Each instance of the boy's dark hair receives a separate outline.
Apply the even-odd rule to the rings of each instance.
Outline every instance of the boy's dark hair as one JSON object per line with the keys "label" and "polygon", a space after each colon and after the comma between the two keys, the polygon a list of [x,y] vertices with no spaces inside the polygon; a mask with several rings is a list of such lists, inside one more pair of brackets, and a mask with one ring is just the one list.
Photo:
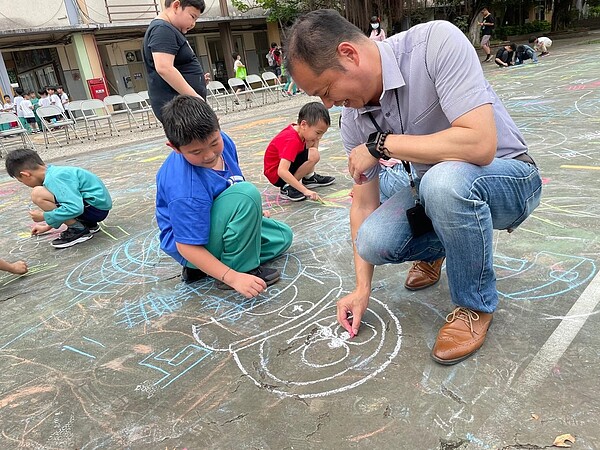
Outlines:
{"label": "boy's dark hair", "polygon": [[[180,0],[180,4],[183,9],[184,9],[189,6],[198,9],[202,14],[205,10],[205,4],[204,0]],[[171,6],[171,4],[176,0],[165,0],[165,7],[167,8]]]}
{"label": "boy's dark hair", "polygon": [[239,53],[235,52],[234,53],[233,51],[232,56],[235,61],[239,55]]}
{"label": "boy's dark hair", "polygon": [[272,48],[270,49],[277,48],[278,46],[276,42],[272,42],[270,46]]}
{"label": "boy's dark hair", "polygon": [[304,105],[300,110],[298,116],[298,124],[300,124],[304,119],[310,127],[318,124],[321,121],[325,122],[327,126],[330,126],[330,117],[329,113],[327,109],[322,103],[318,102],[309,102]]}
{"label": "boy's dark hair", "polygon": [[6,171],[10,177],[15,178],[24,170],[33,170],[45,165],[45,164],[36,151],[28,148],[20,148],[9,152],[6,156],[5,163]]}
{"label": "boy's dark hair", "polygon": [[190,143],[195,140],[202,142],[206,141],[213,132],[220,130],[219,122],[215,113],[207,103],[198,97],[186,95],[181,95],[168,102],[162,109],[162,120],[166,137],[173,146],[178,149]]}
{"label": "boy's dark hair", "polygon": [[515,43],[511,42],[509,45],[509,46],[511,50],[512,51],[514,52],[515,51],[517,46],[516,45]]}
{"label": "boy's dark hair", "polygon": [[41,96],[45,94],[47,95],[47,90],[45,89],[40,89],[39,91],[38,89],[38,94]]}
{"label": "boy's dark hair", "polygon": [[489,13],[489,8],[487,6],[483,6],[481,9],[482,13],[484,11],[488,11]]}
{"label": "boy's dark hair", "polygon": [[5,99],[8,97],[10,100],[10,95],[6,94],[2,97]]}
{"label": "boy's dark hair", "polygon": [[24,92],[23,88],[19,87],[16,87],[14,90],[16,95],[22,96]]}
{"label": "boy's dark hair", "polygon": [[536,41],[537,37],[535,36],[530,36],[529,39],[529,43],[534,43]]}

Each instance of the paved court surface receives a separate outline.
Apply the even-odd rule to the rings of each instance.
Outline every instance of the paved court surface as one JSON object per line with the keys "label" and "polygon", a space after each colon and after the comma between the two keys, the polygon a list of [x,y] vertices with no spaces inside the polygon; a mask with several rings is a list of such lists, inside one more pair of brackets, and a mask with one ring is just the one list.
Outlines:
{"label": "paved court surface", "polygon": [[371,304],[358,338],[345,340],[335,322],[335,300],[353,287],[348,219],[350,182],[337,128],[333,126],[324,138],[319,173],[337,175],[337,183],[321,190],[326,203],[304,202],[295,205],[281,199],[261,175],[262,153],[269,139],[295,117],[296,110],[275,111],[270,115],[225,127],[238,146],[244,174],[264,192],[264,208],[293,227],[296,239],[289,253],[275,263],[284,273],[281,281],[255,300],[244,300],[239,295],[214,289],[212,280],[186,286],[179,281],[179,267],[159,250],[154,215],[154,175],[167,153],[164,140],[74,157],[60,163],[86,167],[104,178],[115,200],[115,208],[93,240],[66,250],[54,250],[48,243],[55,235],[30,237],[28,189],[1,173],[0,180],[0,255],[8,259],[26,258],[32,270],[24,277],[0,273],[0,448],[50,449],[255,449],[362,448],[385,449],[489,449],[546,448],[562,433],[575,435],[574,449],[600,449],[600,396],[597,378],[600,372],[599,303],[600,131],[600,59],[600,40],[559,47],[539,64],[502,70],[486,65],[486,73],[524,133],[542,170],[545,184],[542,205],[515,233],[495,232],[495,261],[501,301],[485,345],[477,355],[454,367],[441,367],[428,356],[444,317],[451,309],[445,273],[437,286],[417,293],[402,288],[408,265],[377,267]]}

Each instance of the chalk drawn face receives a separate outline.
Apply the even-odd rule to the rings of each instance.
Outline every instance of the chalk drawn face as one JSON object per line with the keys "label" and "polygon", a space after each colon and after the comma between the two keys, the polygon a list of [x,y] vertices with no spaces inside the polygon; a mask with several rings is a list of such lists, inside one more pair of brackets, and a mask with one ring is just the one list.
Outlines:
{"label": "chalk drawn face", "polygon": [[192,165],[207,168],[216,169],[221,163],[221,155],[223,151],[224,145],[220,131],[216,130],[208,136],[208,138],[204,141],[195,140],[188,144],[182,146],[178,149],[172,148],[179,153]]}
{"label": "chalk drawn face", "polygon": [[324,121],[320,120],[317,124],[313,125],[309,125],[304,119],[298,126],[299,132],[300,137],[305,141],[307,148],[316,147],[322,137],[328,129],[328,125]]}

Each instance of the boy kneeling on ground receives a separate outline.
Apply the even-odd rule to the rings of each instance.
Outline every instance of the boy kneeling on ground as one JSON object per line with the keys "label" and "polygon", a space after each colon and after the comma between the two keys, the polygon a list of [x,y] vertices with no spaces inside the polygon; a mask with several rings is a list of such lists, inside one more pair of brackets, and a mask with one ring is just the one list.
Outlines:
{"label": "boy kneeling on ground", "polygon": [[[95,174],[78,167],[46,165],[35,150],[24,148],[13,150],[7,155],[5,163],[8,174],[27,186],[32,188],[31,199],[41,210],[30,211],[30,216],[36,223],[32,230],[32,235],[44,233],[54,228],[58,228],[64,223],[68,228],[60,234],[60,237],[52,241],[51,245],[56,248],[66,248],[90,239],[100,230],[99,222],[104,220],[112,207],[112,199],[105,185]],[[38,223],[45,220],[46,224]]]}
{"label": "boy kneeling on ground", "polygon": [[160,231],[161,248],[183,266],[182,278],[185,283],[195,282],[207,274],[217,280],[216,287],[223,289],[234,289],[247,298],[255,297],[280,278],[280,271],[262,266],[287,251],[293,241],[290,226],[263,216],[261,195],[257,188],[245,180],[241,171],[235,145],[229,136],[221,131],[216,114],[202,99],[190,96],[178,96],[162,108],[164,130],[173,151],[167,158],[157,173],[156,217]]}

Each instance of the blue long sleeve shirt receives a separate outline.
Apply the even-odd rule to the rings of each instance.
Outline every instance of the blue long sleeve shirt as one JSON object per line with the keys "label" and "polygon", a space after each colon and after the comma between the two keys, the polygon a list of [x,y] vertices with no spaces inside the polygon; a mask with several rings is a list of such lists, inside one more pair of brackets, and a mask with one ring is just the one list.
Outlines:
{"label": "blue long sleeve shirt", "polygon": [[54,166],[50,165],[47,168],[43,186],[54,195],[58,207],[51,211],[44,212],[44,219],[48,225],[57,228],[65,221],[80,216],[84,210],[84,202],[99,209],[107,211],[112,208],[112,200],[104,183],[94,174],[84,169],[67,166]]}

